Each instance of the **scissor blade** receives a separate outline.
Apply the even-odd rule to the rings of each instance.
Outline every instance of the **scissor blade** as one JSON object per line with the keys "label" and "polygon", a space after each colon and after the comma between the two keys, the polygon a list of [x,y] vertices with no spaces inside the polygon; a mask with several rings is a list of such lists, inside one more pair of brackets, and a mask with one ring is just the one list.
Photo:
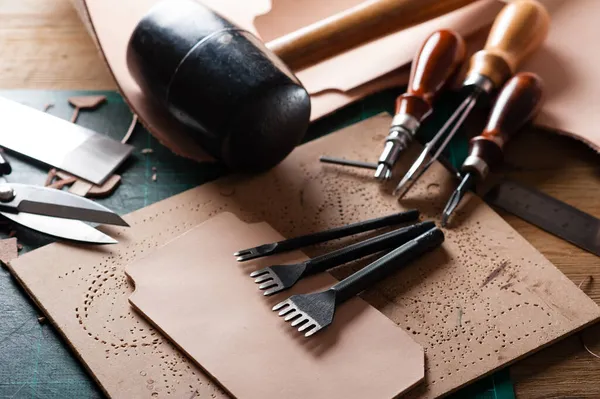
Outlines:
{"label": "scissor blade", "polygon": [[9,185],[14,189],[16,196],[11,203],[15,205],[18,211],[33,214],[48,216],[65,219],[71,219],[95,223],[116,225],[121,226],[128,226],[128,224],[118,215],[107,208],[93,201],[64,191],[23,184],[10,183]]}
{"label": "scissor blade", "polygon": [[61,219],[57,219],[53,217],[27,213],[21,213],[17,214],[5,212],[0,212],[0,214],[13,221],[19,224],[42,233],[69,240],[95,244],[114,244],[118,242],[115,239],[84,223],[76,220]]}
{"label": "scissor blade", "polygon": [[20,201],[18,208],[19,212],[55,217],[65,219],[71,219],[81,221],[122,226],[129,226],[119,215],[107,210],[100,210],[85,208],[74,207],[66,205],[54,204],[28,200]]}

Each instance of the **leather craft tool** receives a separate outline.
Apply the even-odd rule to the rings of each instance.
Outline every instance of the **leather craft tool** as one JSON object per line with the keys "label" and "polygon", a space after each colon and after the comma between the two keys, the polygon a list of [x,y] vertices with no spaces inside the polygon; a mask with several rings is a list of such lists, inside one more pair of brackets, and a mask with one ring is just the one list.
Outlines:
{"label": "leather craft tool", "polygon": [[511,137],[533,118],[541,106],[543,86],[541,79],[533,73],[519,73],[509,80],[501,91],[493,108],[487,124],[482,134],[470,140],[469,154],[463,163],[461,170],[464,175],[460,183],[449,199],[442,215],[442,226],[446,225],[448,220],[466,193],[474,188],[476,180],[481,181],[486,178],[490,170],[502,161],[504,147]]}
{"label": "leather craft tool", "polygon": [[133,151],[133,147],[119,142],[103,135],[24,105],[0,97],[0,111],[2,127],[0,131],[0,146],[70,173],[98,185],[102,185]]}
{"label": "leather craft tool", "polygon": [[416,209],[407,211],[355,223],[293,238],[274,243],[264,244],[259,246],[238,251],[233,254],[239,262],[290,251],[304,247],[372,230],[397,224],[415,221],[419,218],[419,213]]}
{"label": "leather craft tool", "polygon": [[323,163],[347,166],[355,167],[359,168],[375,170],[379,167],[377,163],[372,163],[366,162],[339,158],[327,156],[321,156],[319,159],[320,162]]}
{"label": "leather craft tool", "polygon": [[549,15],[544,6],[534,0],[518,0],[506,5],[496,19],[492,27],[484,49],[478,52],[471,58],[470,66],[462,86],[469,93],[463,101],[431,141],[427,143],[423,151],[400,182],[394,191],[395,195],[403,196],[420,176],[432,165],[461,126],[474,107],[478,104],[485,103],[491,99],[493,92],[502,86],[516,71],[520,63],[530,54],[539,47],[547,35],[550,19]]}
{"label": "leather craft tool", "polygon": [[[45,234],[70,240],[98,244],[118,243],[117,241],[84,222],[96,223],[121,226],[129,226],[121,217],[107,208],[95,202],[67,192],[56,189],[38,186],[8,182],[1,172],[0,175],[0,214],[6,218],[18,224]],[[12,172],[8,166],[6,175]],[[7,161],[2,157],[3,162],[8,165]]]}
{"label": "leather craft tool", "polygon": [[[212,181],[127,216],[132,228],[121,229],[117,246],[110,251],[121,255],[107,260],[107,251],[73,250],[72,245],[52,244],[11,262],[11,271],[56,325],[108,395],[134,397],[148,396],[147,379],[158,381],[159,397],[170,388],[173,398],[192,386],[203,396],[223,399],[232,395],[215,389],[215,380],[224,381],[228,391],[245,393],[284,381],[271,398],[280,399],[283,391],[302,398],[291,386],[306,374],[295,371],[300,358],[318,362],[328,359],[342,347],[347,358],[346,343],[361,345],[363,336],[353,336],[371,309],[362,300],[371,301],[383,318],[382,327],[391,326],[394,332],[410,327],[409,340],[427,348],[427,358],[440,359],[426,364],[427,383],[416,388],[421,398],[442,397],[473,381],[508,365],[585,327],[600,317],[600,308],[479,198],[471,198],[478,209],[460,225],[465,234],[446,234],[446,244],[390,277],[336,309],[334,324],[302,343],[303,337],[287,325],[269,307],[293,294],[280,293],[281,298],[261,296],[247,273],[273,263],[267,258],[237,265],[231,254],[237,250],[284,239],[274,229],[290,237],[401,211],[395,198],[382,194],[378,183],[364,184],[369,172],[329,174],[316,160],[324,153],[354,154],[358,160],[373,154],[373,139],[389,128],[391,116],[383,114],[299,146],[281,165],[259,178]],[[204,233],[189,233],[192,227],[222,216],[224,212],[235,212],[252,221],[265,220],[271,227],[260,223],[272,233],[264,236],[258,226],[248,231],[245,223],[203,226]],[[131,271],[138,295],[143,291],[162,313],[154,315],[139,295],[130,301],[157,325],[150,335],[146,321],[127,303],[132,287],[124,284],[123,270]],[[305,294],[336,283],[327,272],[301,280],[292,289]],[[382,388],[381,378],[372,366],[357,378],[370,389],[344,398],[376,398],[372,388]],[[435,164],[424,178],[428,184],[439,184],[441,193],[454,183],[444,168]],[[418,202],[423,213],[433,215],[442,211],[444,199],[433,194]],[[302,391],[304,398],[320,396],[326,377],[302,379],[317,392]],[[115,295],[96,295],[87,319],[82,311],[90,287],[100,294],[107,288]],[[365,366],[364,358],[350,356],[352,367],[335,374],[336,381]],[[373,345],[396,351],[401,344],[367,339],[366,356],[374,352]],[[126,190],[117,190],[115,200],[131,210],[137,205]],[[406,376],[406,369],[423,371],[422,365],[405,367],[407,359],[391,374],[397,379]],[[268,384],[256,383],[256,374],[246,370],[269,371]],[[277,255],[283,260],[305,260],[300,251]],[[369,317],[365,337],[373,337],[373,323]],[[106,271],[107,283],[101,278],[93,283],[99,271]],[[345,268],[335,273],[341,280],[349,271]],[[107,329],[127,332],[118,336],[108,333]],[[168,188],[150,186],[151,194]],[[163,378],[163,373],[177,373],[177,378]],[[188,355],[200,362],[177,360]],[[491,319],[480,326],[469,321]],[[330,345],[321,346],[321,340],[330,337]],[[491,273],[494,281],[481,288]],[[172,319],[173,325],[160,319],[161,315]],[[191,352],[190,344],[204,352]],[[514,283],[510,289],[501,289],[506,283]],[[345,213],[340,216],[338,198]],[[170,248],[159,258],[166,243]],[[379,355],[372,364],[383,363]],[[338,390],[327,397],[340,397]],[[168,190],[183,190],[180,184]],[[131,345],[138,345],[134,357]],[[158,345],[163,354],[151,349]],[[466,348],[456,355],[456,347]],[[330,362],[323,372],[331,372]],[[375,379],[363,378],[371,372]],[[458,314],[462,308],[462,327]],[[240,356],[240,348],[249,354]],[[246,307],[256,305],[250,313]]]}
{"label": "leather craft tool", "polygon": [[[395,114],[385,141],[383,150],[376,165],[374,175],[377,180],[389,180],[392,176],[392,169],[399,156],[407,147],[413,139],[420,125],[432,112],[434,103],[441,91],[447,87],[464,60],[465,54],[465,44],[463,39],[455,32],[448,30],[438,30],[428,37],[419,50],[412,64],[407,92],[401,95],[396,99]],[[321,157],[321,162],[371,169],[373,164],[350,160],[345,160],[329,157]]]}
{"label": "leather craft tool", "polygon": [[295,65],[308,54],[312,60],[317,54],[322,59],[332,56],[338,49],[350,48],[371,39],[369,35],[388,23],[393,24],[395,30],[400,30],[446,13],[472,2],[474,0],[457,0],[441,2],[433,0],[370,0],[345,11],[289,34],[265,45],[251,33],[241,29],[206,7],[192,0],[178,0],[156,4],[134,28],[127,50],[127,64],[132,76],[146,94],[150,95],[175,118],[187,126],[194,136],[211,155],[222,160],[231,168],[246,171],[255,171],[271,167],[281,161],[301,140],[308,126],[311,111],[309,94],[285,62],[291,62]]}
{"label": "leather craft tool", "polygon": [[488,204],[503,209],[540,228],[600,257],[600,223],[599,219],[537,190],[513,181],[506,180],[501,182],[489,191],[484,198]]}
{"label": "leather craft tool", "polygon": [[117,243],[114,239],[86,224],[81,221],[122,226],[129,226],[121,217],[102,205],[85,198],[59,190],[25,184],[8,183],[4,181],[0,183],[0,214],[14,222],[37,231],[54,236],[70,240],[98,244]]}
{"label": "leather craft tool", "polygon": [[448,30],[438,30],[428,37],[417,54],[411,68],[411,72],[407,92],[396,99],[395,115],[385,142],[384,149],[378,161],[378,166],[374,175],[378,180],[389,180],[392,176],[392,169],[402,151],[409,145],[423,120],[429,116],[433,109],[433,104],[442,90],[446,88],[464,61],[465,53],[465,44],[463,39],[455,32]]}
{"label": "leather craft tool", "polygon": [[332,268],[364,257],[378,252],[397,247],[435,227],[434,222],[428,221],[392,231],[310,259],[300,263],[292,264],[274,265],[252,272],[249,276],[255,278],[255,283],[260,284],[259,289],[264,291],[265,297],[292,287],[298,281],[307,276],[325,271]]}
{"label": "leather craft tool", "polygon": [[[360,168],[373,170],[376,171],[379,165],[375,163],[366,162],[346,159],[328,156],[322,156],[318,159],[321,163],[330,164]],[[458,176],[460,179],[460,175],[458,171],[455,166],[451,163],[449,159],[442,154],[437,160],[448,169],[452,174]]]}
{"label": "leather craft tool", "polygon": [[374,284],[382,280],[392,273],[421,255],[440,246],[444,240],[444,233],[439,229],[435,227],[416,238],[397,248],[355,273],[324,291],[315,293],[294,295],[272,307],[274,311],[279,311],[279,316],[285,316],[284,320],[302,332],[306,331],[304,335],[308,337],[331,324],[333,320],[336,308],[345,301],[357,295]]}

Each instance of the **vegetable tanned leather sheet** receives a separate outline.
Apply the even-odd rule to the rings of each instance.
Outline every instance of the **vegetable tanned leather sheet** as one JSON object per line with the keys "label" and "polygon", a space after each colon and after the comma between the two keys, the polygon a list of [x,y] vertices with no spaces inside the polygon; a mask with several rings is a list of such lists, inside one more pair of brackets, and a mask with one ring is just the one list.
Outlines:
{"label": "vegetable tanned leather sheet", "polygon": [[236,262],[232,254],[237,250],[284,239],[265,223],[248,225],[230,213],[221,213],[127,267],[125,272],[134,280],[136,287],[129,301],[184,351],[237,398],[266,399],[342,398],[349,399],[390,399],[409,389],[424,378],[424,356],[422,347],[407,333],[373,307],[357,297],[340,306],[330,327],[309,338],[305,337],[270,308],[291,294],[306,293],[325,288],[337,282],[330,274],[322,273],[301,281],[291,290],[266,298],[248,275],[251,271],[274,264],[302,261],[307,258],[298,252],[242,263]]}
{"label": "vegetable tanned leather sheet", "polygon": [[[178,397],[227,398],[211,378],[132,308],[128,300],[135,288],[124,273],[125,267],[153,253],[156,249],[222,212],[231,212],[246,223],[266,222],[282,235],[288,238],[389,214],[410,208],[419,208],[423,218],[437,220],[456,182],[440,164],[433,165],[400,203],[391,193],[393,186],[383,186],[372,178],[372,172],[319,164],[318,157],[324,154],[366,161],[376,159],[391,120],[389,115],[380,115],[301,146],[273,170],[256,176],[233,176],[206,184],[140,210],[125,217],[131,228],[101,227],[104,231],[119,240],[119,244],[101,247],[56,243],[26,254],[10,262],[11,271],[64,337],[107,394],[116,398],[158,397],[171,398]],[[443,246],[363,293],[361,297],[412,336],[425,349],[425,380],[407,393],[407,397],[434,398],[451,392],[589,325],[600,318],[600,308],[584,293],[479,198],[471,196],[457,211]],[[395,174],[401,176],[421,149],[412,144],[398,164]],[[352,273],[359,265],[352,264],[332,270],[333,277],[340,279]],[[338,247],[341,242],[328,246],[303,249],[304,254],[312,257]],[[261,370],[248,370],[259,379]],[[279,321],[292,334],[291,327]]]}

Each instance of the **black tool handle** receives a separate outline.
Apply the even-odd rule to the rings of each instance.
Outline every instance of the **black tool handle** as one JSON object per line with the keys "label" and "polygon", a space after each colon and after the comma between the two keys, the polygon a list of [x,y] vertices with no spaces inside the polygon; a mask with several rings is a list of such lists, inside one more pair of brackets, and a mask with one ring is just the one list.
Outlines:
{"label": "black tool handle", "polygon": [[308,260],[304,262],[306,267],[303,275],[307,275],[319,273],[339,265],[388,249],[399,246],[419,236],[435,227],[435,223],[430,221],[420,223],[405,227],[371,238]]}
{"label": "black tool handle", "polygon": [[383,217],[363,221],[315,233],[293,238],[278,242],[275,249],[268,255],[289,251],[316,244],[376,229],[393,225],[417,220],[420,213],[416,210],[410,210],[408,211],[394,214]]}
{"label": "black tool handle", "polygon": [[391,274],[426,252],[430,251],[442,244],[444,240],[444,235],[442,231],[436,227],[383,256],[374,262],[338,283],[331,288],[337,292],[336,299],[336,303],[341,303],[350,298],[355,296],[369,287],[385,278]]}

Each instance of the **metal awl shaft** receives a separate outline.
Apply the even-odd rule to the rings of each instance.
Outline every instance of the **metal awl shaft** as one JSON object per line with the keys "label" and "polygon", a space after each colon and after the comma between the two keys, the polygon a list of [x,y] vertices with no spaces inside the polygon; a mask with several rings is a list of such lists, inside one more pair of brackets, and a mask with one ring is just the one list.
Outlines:
{"label": "metal awl shaft", "polygon": [[475,179],[473,173],[467,173],[457,188],[453,193],[449,199],[446,205],[442,215],[441,226],[445,228],[450,217],[453,213],[463,198],[467,191],[469,191],[473,189]]}
{"label": "metal awl shaft", "polygon": [[321,156],[319,159],[321,163],[333,164],[337,165],[348,166],[367,169],[376,170],[379,165],[372,163],[353,160],[349,160],[345,159],[326,156]]}
{"label": "metal awl shaft", "polygon": [[[480,91],[476,90],[464,100],[442,127],[436,134],[433,139],[428,142],[419,156],[394,190],[393,194],[402,197],[423,174],[440,156],[444,148],[454,136],[476,103]],[[435,145],[445,136],[445,140],[438,146]],[[429,154],[430,159],[426,162]],[[448,129],[450,130],[446,136]]]}

